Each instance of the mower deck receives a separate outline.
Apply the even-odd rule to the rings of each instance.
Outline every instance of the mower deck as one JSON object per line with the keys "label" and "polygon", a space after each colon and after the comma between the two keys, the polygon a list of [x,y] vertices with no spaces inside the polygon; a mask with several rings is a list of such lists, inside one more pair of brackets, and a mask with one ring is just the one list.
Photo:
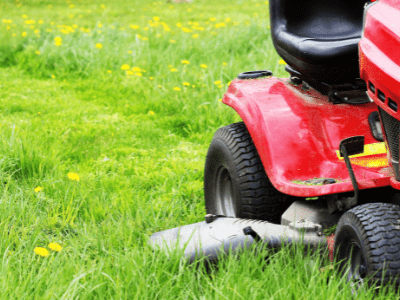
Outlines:
{"label": "mower deck", "polygon": [[[274,187],[281,192],[290,195],[304,197],[311,197],[353,191],[351,180],[343,158],[339,154],[339,143],[350,136],[365,136],[364,154],[349,156],[355,174],[359,189],[367,189],[392,185],[390,179],[393,175],[388,163],[385,144],[376,140],[372,135],[368,120],[368,116],[377,109],[377,105],[373,103],[355,105],[343,104],[334,104],[326,97],[305,84],[296,86],[288,82],[290,78],[284,79],[272,77],[258,79],[246,80],[235,79],[230,85],[222,101],[234,109],[243,119],[256,147],[267,174]],[[318,179],[333,178],[337,183],[323,185]]]}

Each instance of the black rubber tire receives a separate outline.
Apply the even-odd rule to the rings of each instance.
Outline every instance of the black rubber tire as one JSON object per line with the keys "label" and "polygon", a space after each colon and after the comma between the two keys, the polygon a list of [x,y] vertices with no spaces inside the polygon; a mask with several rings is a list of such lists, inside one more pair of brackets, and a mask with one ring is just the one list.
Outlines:
{"label": "black rubber tire", "polygon": [[280,224],[282,214],[290,204],[287,200],[287,196],[281,193],[274,188],[267,176],[251,137],[244,123],[238,122],[218,129],[214,136],[208,151],[205,165],[204,180],[204,189],[206,210],[208,214],[221,215],[233,217],[263,220],[276,224]]}
{"label": "black rubber tire", "polygon": [[[396,289],[399,287],[400,280],[398,276],[400,275],[400,208],[398,205],[386,203],[368,203],[352,208],[343,214],[338,223],[335,234],[334,253],[339,264],[339,272],[345,275],[348,269],[347,280],[352,285],[356,284],[353,292],[361,288],[364,284],[369,287],[375,285],[376,287],[388,284],[394,283]],[[351,260],[349,253],[352,243],[354,243],[353,254],[360,253],[359,262],[354,254]],[[347,262],[350,262],[350,268],[346,268]],[[360,273],[356,269],[366,270]],[[352,279],[352,274],[356,277]],[[385,274],[382,279],[383,272]],[[359,266],[364,265],[364,268]]]}

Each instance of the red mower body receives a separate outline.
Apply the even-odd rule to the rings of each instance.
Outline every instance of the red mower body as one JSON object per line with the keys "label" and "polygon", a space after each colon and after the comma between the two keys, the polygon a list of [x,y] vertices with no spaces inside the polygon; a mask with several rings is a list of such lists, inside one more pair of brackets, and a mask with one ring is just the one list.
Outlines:
{"label": "red mower body", "polygon": [[[297,86],[291,84],[288,79],[281,79],[273,77],[259,79],[247,80],[235,79],[230,85],[222,101],[234,109],[240,116],[246,125],[256,147],[268,177],[276,189],[285,194],[304,197],[312,197],[351,191],[354,191],[344,159],[339,156],[339,147],[340,141],[352,136],[363,135],[365,139],[364,153],[350,157],[359,188],[366,189],[386,186],[390,185],[390,179],[393,175],[392,170],[389,166],[384,143],[377,141],[372,135],[368,121],[368,117],[372,112],[377,111],[376,103],[369,103],[355,106],[346,104],[332,104],[327,97],[312,89],[304,90],[303,85]],[[306,181],[317,178],[332,178],[336,180],[335,184],[319,185],[307,185]]]}

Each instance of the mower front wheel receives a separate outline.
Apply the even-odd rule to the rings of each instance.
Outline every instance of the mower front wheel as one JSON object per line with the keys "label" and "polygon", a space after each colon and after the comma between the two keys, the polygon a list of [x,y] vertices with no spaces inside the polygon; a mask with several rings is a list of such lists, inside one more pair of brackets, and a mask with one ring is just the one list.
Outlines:
{"label": "mower front wheel", "polygon": [[287,200],[285,203],[286,196],[275,189],[269,180],[267,176],[262,163],[248,131],[244,123],[240,122],[220,128],[215,134],[208,151],[205,165],[204,180],[204,187],[206,210],[208,214],[221,215],[232,217],[265,220],[276,224],[280,224],[281,216],[290,204]]}
{"label": "mower front wheel", "polygon": [[339,270],[345,277],[352,287],[352,293],[355,293],[365,285],[370,286],[374,285],[379,286],[389,283],[393,280],[396,287],[399,287],[400,281],[400,206],[386,203],[367,203],[353,208],[344,213],[341,217],[336,228],[334,248],[334,252],[339,265]]}

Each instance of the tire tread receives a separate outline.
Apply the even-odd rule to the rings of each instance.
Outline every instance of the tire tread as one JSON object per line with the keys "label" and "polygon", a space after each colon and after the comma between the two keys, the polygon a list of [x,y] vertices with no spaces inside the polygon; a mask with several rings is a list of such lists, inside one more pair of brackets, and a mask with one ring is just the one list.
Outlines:
{"label": "tire tread", "polygon": [[251,219],[266,220],[273,223],[279,224],[281,216],[287,207],[287,203],[282,203],[283,194],[276,190],[268,178],[256,148],[253,143],[252,139],[244,123],[238,122],[218,129],[214,136],[214,139],[219,139],[226,143],[230,150],[235,163],[239,181],[241,198],[242,200],[243,217]]}

